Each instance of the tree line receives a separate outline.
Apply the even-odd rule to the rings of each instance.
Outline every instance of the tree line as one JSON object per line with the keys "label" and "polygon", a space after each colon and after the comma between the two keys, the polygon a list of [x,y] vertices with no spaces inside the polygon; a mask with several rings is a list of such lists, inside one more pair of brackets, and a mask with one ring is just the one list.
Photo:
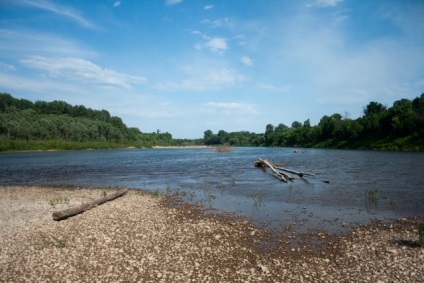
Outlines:
{"label": "tree line", "polygon": [[6,93],[0,93],[0,150],[62,149],[109,148],[167,146],[218,145],[247,146],[304,147],[327,148],[366,149],[410,150],[424,150],[424,94],[411,100],[407,99],[396,100],[390,108],[378,102],[371,102],[364,107],[362,116],[356,119],[351,119],[338,113],[328,116],[323,116],[317,125],[312,126],[309,119],[303,122],[295,121],[289,127],[283,123],[277,125],[267,124],[264,133],[255,133],[247,131],[229,132],[222,130],[215,134],[210,130],[206,130],[202,139],[173,139],[172,135],[167,132],[163,133],[159,130],[151,133],[143,133],[138,128],[127,127],[119,117],[111,116],[107,110],[94,110],[81,105],[73,106],[63,101],[57,101],[48,102],[40,101],[32,102],[28,100],[15,98]]}
{"label": "tree line", "polygon": [[0,93],[0,150],[46,149],[43,147],[49,147],[62,149],[85,148],[89,147],[100,148],[126,147],[130,146],[139,147],[149,147],[157,145],[168,145],[175,142],[169,132],[163,133],[159,131],[151,133],[142,133],[138,128],[127,127],[119,117],[113,116],[106,110],[94,110],[81,105],[73,106],[63,101],[54,101],[50,102],[40,101],[32,102],[25,99],[17,99],[6,93]]}
{"label": "tree line", "polygon": [[228,133],[222,130],[215,134],[210,130],[204,131],[204,141],[205,145],[226,144],[237,146],[261,146],[294,147],[338,148],[355,149],[375,149],[398,150],[424,150],[424,93],[412,100],[406,99],[396,100],[390,108],[378,102],[371,102],[364,107],[362,116],[356,119],[345,117],[338,113],[328,116],[323,116],[317,125],[312,126],[309,119],[303,122],[294,121],[290,127],[282,123],[275,126],[271,124],[266,125],[265,132],[257,134],[244,131]]}

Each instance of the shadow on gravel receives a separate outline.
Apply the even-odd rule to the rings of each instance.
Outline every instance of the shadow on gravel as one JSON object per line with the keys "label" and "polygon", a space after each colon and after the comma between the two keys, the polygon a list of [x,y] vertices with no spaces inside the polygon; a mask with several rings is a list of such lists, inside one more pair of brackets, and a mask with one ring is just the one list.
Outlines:
{"label": "shadow on gravel", "polygon": [[406,240],[396,240],[393,242],[401,246],[405,246],[413,248],[421,248],[421,246],[419,242],[418,241]]}

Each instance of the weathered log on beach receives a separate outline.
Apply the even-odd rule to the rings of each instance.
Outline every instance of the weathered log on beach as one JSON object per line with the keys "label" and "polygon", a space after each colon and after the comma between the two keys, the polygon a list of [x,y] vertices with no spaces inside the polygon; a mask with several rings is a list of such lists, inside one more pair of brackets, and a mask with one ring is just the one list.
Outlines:
{"label": "weathered log on beach", "polygon": [[128,190],[123,190],[107,196],[101,198],[93,201],[89,203],[83,204],[79,207],[71,208],[61,211],[55,212],[53,214],[53,219],[57,221],[63,220],[81,213],[109,201],[113,200],[122,196],[126,194]]}

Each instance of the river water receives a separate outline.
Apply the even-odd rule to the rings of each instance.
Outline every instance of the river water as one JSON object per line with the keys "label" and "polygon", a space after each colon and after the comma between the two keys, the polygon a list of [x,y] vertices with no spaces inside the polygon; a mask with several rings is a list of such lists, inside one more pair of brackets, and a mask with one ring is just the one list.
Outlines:
{"label": "river water", "polygon": [[[151,149],[9,153],[0,153],[0,185],[74,185],[88,187],[121,187],[145,189],[169,194],[179,192],[188,202],[199,203],[210,210],[240,215],[246,217],[259,226],[278,230],[287,225],[293,225],[299,231],[318,229],[336,233],[358,224],[366,224],[372,219],[390,220],[413,216],[424,217],[424,153],[306,149],[302,149],[296,154],[292,148],[235,148],[233,152],[217,153],[208,148],[184,149]],[[257,158],[266,158],[275,163],[284,163],[286,167],[294,170],[315,173],[315,177],[309,177],[307,182],[298,179],[291,183],[286,184],[259,168],[254,168],[254,163]]]}

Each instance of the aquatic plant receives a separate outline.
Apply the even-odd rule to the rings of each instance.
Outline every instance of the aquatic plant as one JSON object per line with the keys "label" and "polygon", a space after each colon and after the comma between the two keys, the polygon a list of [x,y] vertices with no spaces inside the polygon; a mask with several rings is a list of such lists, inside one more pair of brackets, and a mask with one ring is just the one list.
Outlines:
{"label": "aquatic plant", "polygon": [[390,205],[395,207],[397,204],[397,199],[394,197],[391,198],[389,204],[390,202]]}
{"label": "aquatic plant", "polygon": [[225,185],[219,185],[218,187],[221,192],[225,192],[227,190],[227,186]]}
{"label": "aquatic plant", "polygon": [[229,180],[229,185],[233,185],[232,186],[236,184],[236,179],[233,177],[232,176]]}
{"label": "aquatic plant", "polygon": [[187,193],[187,198],[190,202],[194,201],[197,197],[196,193],[194,192],[189,192],[191,193]]}
{"label": "aquatic plant", "polygon": [[379,196],[378,189],[373,189],[368,191],[367,192],[367,196],[369,201],[374,202],[376,202],[378,200]]}
{"label": "aquatic plant", "polygon": [[171,195],[172,194],[172,190],[170,184],[167,184],[166,187],[165,192],[166,190],[166,195]]}
{"label": "aquatic plant", "polygon": [[254,207],[257,209],[261,207],[262,206],[263,198],[263,192],[261,191],[257,192],[253,192],[251,195],[251,196],[254,200]]}
{"label": "aquatic plant", "polygon": [[156,190],[152,192],[152,196],[157,197],[159,197],[161,194],[159,189],[156,189]]}

